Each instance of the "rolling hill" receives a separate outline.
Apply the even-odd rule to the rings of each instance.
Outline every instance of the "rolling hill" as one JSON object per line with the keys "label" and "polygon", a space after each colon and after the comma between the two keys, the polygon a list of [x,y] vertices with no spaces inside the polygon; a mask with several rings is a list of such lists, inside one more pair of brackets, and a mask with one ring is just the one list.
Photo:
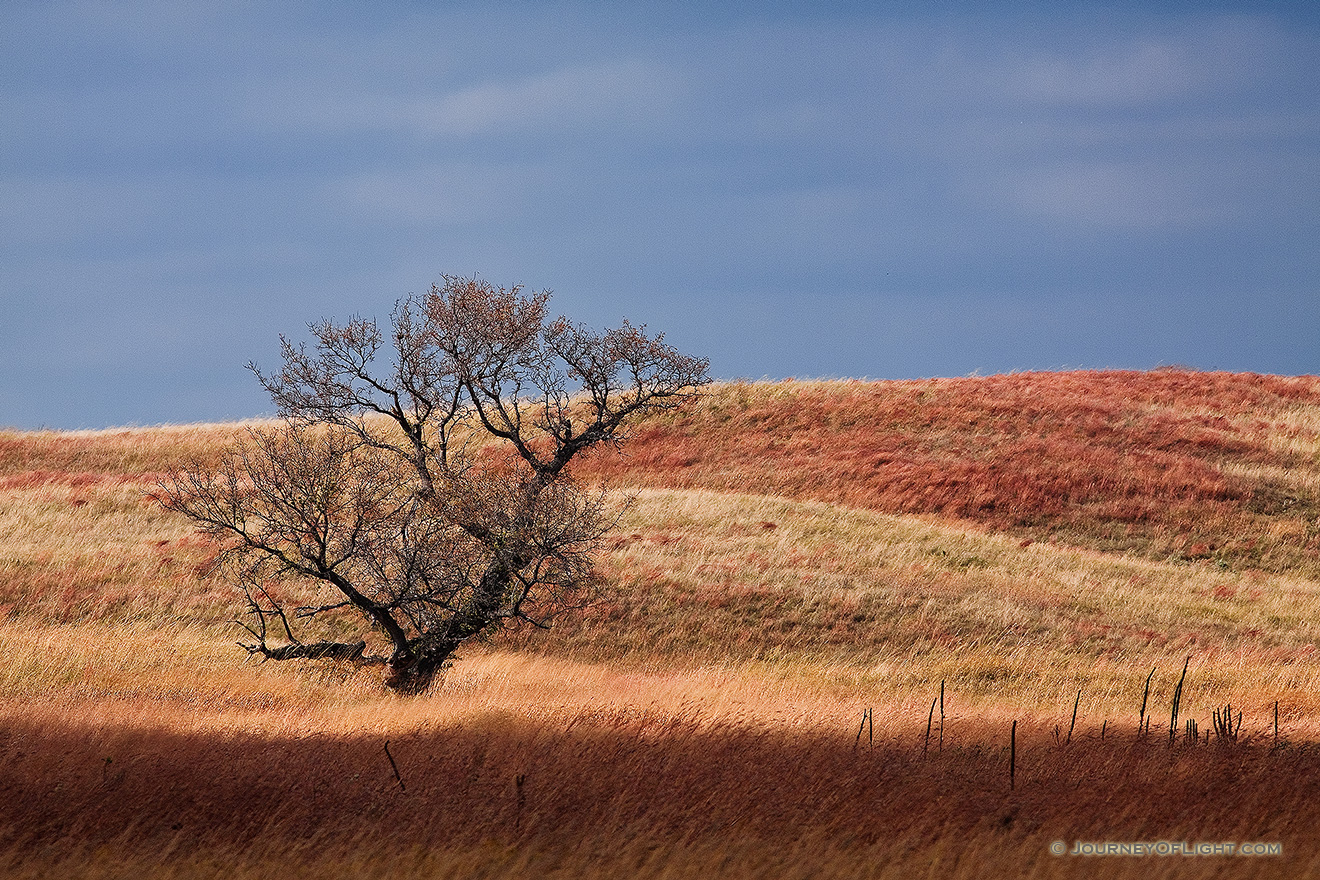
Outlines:
{"label": "rolling hill", "polygon": [[[1283,856],[1256,860],[1108,861],[1113,876],[1301,876],[1320,870],[1320,481],[1320,378],[1166,371],[1023,374],[904,382],[798,381],[719,384],[693,408],[640,422],[621,451],[600,451],[575,466],[576,479],[607,482],[625,511],[599,559],[607,587],[597,604],[544,632],[508,631],[464,655],[439,689],[411,701],[385,694],[370,670],[252,662],[234,645],[237,596],[202,573],[214,549],[150,499],[159,475],[190,460],[213,460],[246,426],[207,425],[78,432],[0,432],[0,844],[0,872],[8,876],[288,876],[351,873],[358,876],[905,876],[919,867],[951,876],[1068,876],[1097,866],[1048,855],[1051,840],[1280,840]],[[1217,732],[1212,719],[1228,704],[1243,718],[1237,731]]]}

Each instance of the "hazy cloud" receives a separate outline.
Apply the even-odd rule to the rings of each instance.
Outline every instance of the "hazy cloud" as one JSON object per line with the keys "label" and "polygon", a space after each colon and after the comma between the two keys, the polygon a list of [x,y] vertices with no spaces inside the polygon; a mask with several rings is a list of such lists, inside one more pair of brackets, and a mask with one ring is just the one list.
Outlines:
{"label": "hazy cloud", "polygon": [[483,223],[519,217],[525,214],[534,195],[545,186],[544,172],[535,166],[526,164],[462,161],[409,169],[379,170],[353,175],[326,187],[327,203],[353,212],[360,211],[377,222],[392,224],[442,223],[451,224]]}
{"label": "hazy cloud", "polygon": [[1178,97],[1203,84],[1206,72],[1196,58],[1179,46],[1144,39],[1131,46],[1123,46],[1119,50],[1092,54],[1081,58],[1056,55],[1037,55],[1021,61],[1006,72],[1005,87],[1007,93],[1024,100],[1063,104],[1138,104]]}
{"label": "hazy cloud", "polygon": [[1135,162],[1066,163],[1003,174],[994,190],[1005,202],[1052,220],[1131,229],[1208,224],[1225,218],[1228,207],[1216,191],[1216,175],[1204,168]]}
{"label": "hazy cloud", "polygon": [[525,133],[550,128],[558,129],[609,122],[637,123],[649,121],[675,98],[674,78],[664,69],[638,62],[626,62],[593,67],[563,69],[513,82],[490,82],[446,95],[419,116],[423,126],[435,132],[463,135],[501,131]]}
{"label": "hazy cloud", "polygon": [[421,138],[505,135],[540,136],[584,131],[610,125],[649,123],[676,99],[679,78],[658,65],[626,60],[592,66],[559,68],[531,76],[509,79],[497,77],[451,90],[436,90],[433,83],[420,90],[400,92],[397,83],[380,83],[377,91],[362,91],[358,85],[339,90],[305,77],[268,87],[248,99],[236,113],[245,125],[274,128],[292,133],[317,131],[403,134]]}

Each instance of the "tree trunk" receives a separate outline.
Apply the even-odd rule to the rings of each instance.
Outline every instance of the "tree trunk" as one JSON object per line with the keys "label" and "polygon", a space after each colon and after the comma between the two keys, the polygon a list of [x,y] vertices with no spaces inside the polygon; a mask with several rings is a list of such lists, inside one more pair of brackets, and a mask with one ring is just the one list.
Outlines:
{"label": "tree trunk", "polygon": [[388,670],[383,680],[386,687],[402,695],[418,695],[426,692],[449,665],[452,650],[442,655],[438,653],[425,655],[420,657],[407,657],[388,663]]}
{"label": "tree trunk", "polygon": [[[401,694],[415,695],[425,692],[449,665],[454,652],[464,643],[488,630],[497,619],[499,606],[513,579],[508,562],[495,559],[488,567],[473,595],[454,614],[443,628],[427,633],[407,646],[407,651],[396,650],[384,680],[387,687]],[[520,564],[520,559],[511,564]]]}

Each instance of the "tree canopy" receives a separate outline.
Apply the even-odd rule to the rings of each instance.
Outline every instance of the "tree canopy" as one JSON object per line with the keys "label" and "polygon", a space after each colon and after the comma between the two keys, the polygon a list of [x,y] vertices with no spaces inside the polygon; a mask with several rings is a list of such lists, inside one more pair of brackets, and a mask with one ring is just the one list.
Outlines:
{"label": "tree canopy", "polygon": [[[161,503],[193,520],[220,544],[219,569],[240,584],[248,598],[247,651],[269,659],[329,658],[387,665],[386,684],[407,693],[424,690],[462,644],[510,621],[545,627],[555,614],[584,603],[598,586],[592,563],[596,548],[617,517],[602,487],[579,486],[567,465],[591,448],[623,442],[628,424],[646,412],[682,406],[709,382],[707,360],[686,355],[628,322],[601,333],[548,313],[549,293],[500,288],[478,279],[447,276],[427,293],[398,301],[387,334],[372,319],[312,323],[312,345],[282,339],[280,368],[271,374],[249,365],[279,409],[280,427],[251,431],[248,441],[229,450],[218,467],[191,466],[165,479]],[[323,626],[318,641],[305,641],[300,631],[315,621]]]}

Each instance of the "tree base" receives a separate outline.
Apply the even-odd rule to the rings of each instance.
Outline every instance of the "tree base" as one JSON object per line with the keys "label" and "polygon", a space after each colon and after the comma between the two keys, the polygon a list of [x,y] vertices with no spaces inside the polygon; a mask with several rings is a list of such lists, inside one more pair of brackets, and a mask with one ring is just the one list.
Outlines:
{"label": "tree base", "polygon": [[416,696],[427,692],[452,664],[448,659],[441,661],[411,659],[397,663],[389,663],[383,682],[386,687],[402,695]]}

